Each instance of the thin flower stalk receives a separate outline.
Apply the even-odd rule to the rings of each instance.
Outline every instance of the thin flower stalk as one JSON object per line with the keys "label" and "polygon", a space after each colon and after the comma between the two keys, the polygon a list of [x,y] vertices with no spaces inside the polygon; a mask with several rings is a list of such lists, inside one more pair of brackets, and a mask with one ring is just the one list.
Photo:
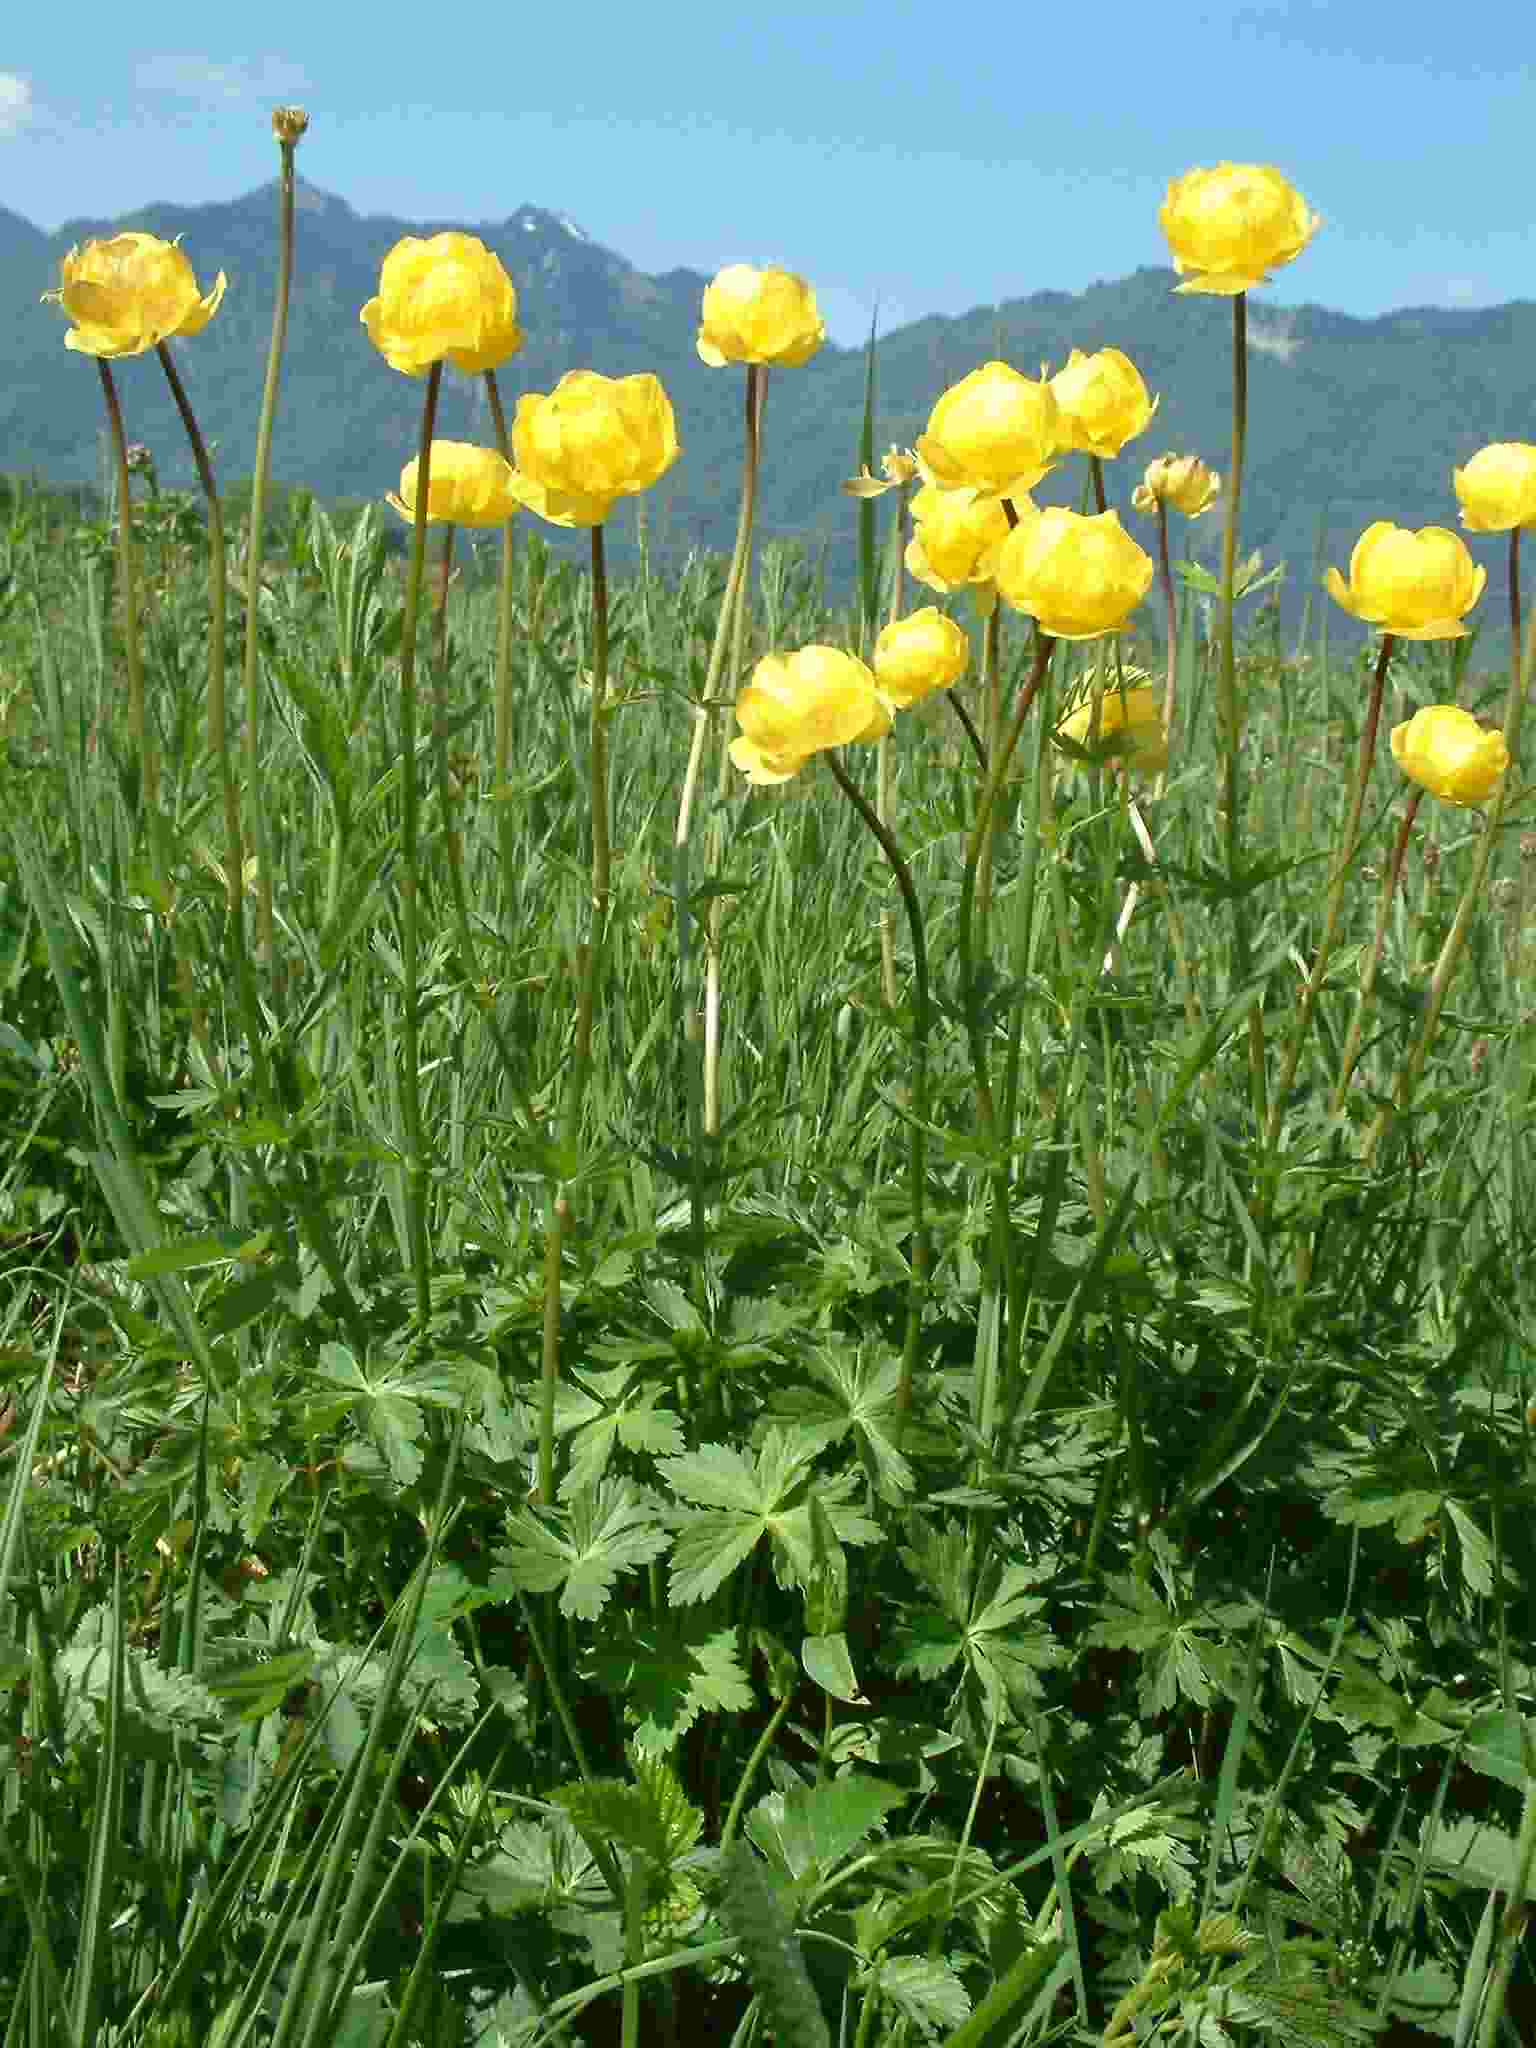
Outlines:
{"label": "thin flower stalk", "polygon": [[[609,602],[603,522],[591,526],[590,554],[592,605],[589,800],[591,851],[591,892],[589,933],[577,952],[577,1002],[574,1041],[565,1094],[562,1135],[567,1167],[574,1168],[591,1071],[594,1022],[604,972],[611,883],[611,853],[606,696],[609,659]],[[539,1498],[548,1506],[555,1500],[554,1463],[555,1406],[560,1364],[560,1285],[563,1245],[573,1214],[569,1181],[553,1186],[546,1223],[545,1280],[539,1424]]]}
{"label": "thin flower stalk", "polygon": [[1339,928],[1349,873],[1358,851],[1365,798],[1376,748],[1384,686],[1395,642],[1391,632],[1383,635],[1361,733],[1355,775],[1345,822],[1328,889],[1323,926],[1314,960],[1301,994],[1297,1014],[1284,1055],[1266,1126],[1266,1146],[1272,1165],[1285,1105],[1296,1075],[1317,996],[1323,984]]}
{"label": "thin flower stalk", "polygon": [[[497,641],[494,702],[494,793],[499,827],[498,840],[503,878],[512,873],[513,822],[508,797],[511,768],[513,714],[512,655],[514,604],[514,529],[511,520],[503,527],[497,610]],[[507,462],[513,461],[509,430],[494,368],[483,373],[497,449]]]}
{"label": "thin flower stalk", "polygon": [[1416,787],[1411,792],[1381,884],[1373,945],[1364,968],[1330,1106],[1331,1113],[1337,1114],[1345,1100],[1359,1057],[1366,1018],[1384,953],[1389,916],[1424,790]]}
{"label": "thin flower stalk", "polygon": [[129,740],[137,771],[140,797],[153,804],[157,784],[157,769],[147,729],[141,652],[137,554],[132,525],[131,488],[126,439],[121,410],[109,360],[96,357],[114,452],[118,514],[118,560],[122,599]]}
{"label": "thin flower stalk", "polygon": [[[1218,708],[1224,757],[1223,793],[1226,866],[1229,879],[1238,874],[1241,827],[1241,774],[1242,712],[1236,680],[1235,612],[1236,575],[1247,424],[1247,290],[1233,294],[1232,365],[1233,389],[1232,443],[1219,584]],[[1258,1128],[1265,1129],[1267,1096],[1263,1020],[1260,1005],[1252,1006],[1248,1018],[1251,1099]],[[1235,893],[1232,905],[1235,979],[1242,984],[1250,977],[1251,952],[1246,895]]]}
{"label": "thin flower stalk", "polygon": [[262,712],[259,667],[260,600],[271,445],[287,326],[294,256],[295,191],[294,152],[308,121],[295,109],[282,108],[272,116],[280,154],[278,275],[254,457],[246,557],[246,623],[243,664],[245,780],[257,857],[257,936],[270,981],[276,976],[271,853],[260,765]]}
{"label": "thin flower stalk", "polygon": [[[402,1029],[404,1067],[402,1097],[405,1124],[407,1225],[419,1328],[424,1335],[431,1313],[430,1257],[426,1215],[428,1178],[420,1094],[420,917],[419,913],[420,809],[417,769],[417,719],[416,642],[425,574],[428,519],[424,515],[414,520],[403,607],[399,692],[401,787]],[[417,463],[417,506],[430,505],[430,464],[442,370],[441,358],[427,372]]]}
{"label": "thin flower stalk", "polygon": [[[893,525],[893,564],[891,592],[887,618],[890,624],[900,617],[903,591],[903,559],[907,536],[907,512],[911,479],[903,479],[897,486]],[[890,733],[877,742],[877,813],[889,832],[895,830],[895,764]],[[887,1007],[894,1010],[899,997],[895,947],[895,914],[889,904],[880,911],[879,923],[882,969],[882,990]]]}
{"label": "thin flower stalk", "polygon": [[692,1221],[696,1248],[703,1248],[703,1148],[706,1118],[703,1062],[688,1053],[691,1035],[685,1027],[692,956],[692,934],[690,836],[692,817],[714,705],[728,653],[734,643],[735,617],[750,563],[760,460],[760,436],[767,372],[761,364],[747,364],[744,385],[744,444],[742,483],[736,536],[700,702],[695,708],[690,750],[681,790],[674,839],[674,899],[678,938],[679,1043],[684,1047],[692,1169]]}
{"label": "thin flower stalk", "polygon": [[[226,824],[226,898],[229,940],[234,960],[236,991],[245,1025],[248,1055],[259,1093],[270,1111],[278,1107],[265,1045],[265,1027],[244,932],[244,854],[238,789],[228,742],[225,658],[225,629],[227,613],[227,550],[221,503],[207,447],[168,344],[162,341],[155,347],[187,436],[204,497],[208,524],[210,599],[209,666],[209,738],[218,764]],[[307,1182],[294,1180],[293,1199],[312,1246],[329,1279],[341,1313],[355,1342],[363,1342],[363,1323],[328,1216]],[[252,1172],[260,1179],[262,1170],[253,1161]]]}
{"label": "thin flower stalk", "polygon": [[[1001,604],[993,606],[986,618],[983,631],[983,713],[986,756],[991,763],[997,760],[1003,739],[1004,713],[1002,693]],[[989,808],[986,827],[979,845],[976,878],[976,907],[978,922],[984,928],[991,907],[992,853],[995,833],[994,812]]]}
{"label": "thin flower stalk", "polygon": [[1437,1031],[1440,1014],[1463,952],[1511,794],[1512,768],[1516,764],[1525,704],[1536,669],[1536,622],[1534,618],[1527,632],[1522,659],[1511,678],[1502,733],[1510,764],[1488,804],[1483,832],[1477,842],[1471,870],[1449,932],[1435,964],[1414,1043],[1401,1064],[1390,1099],[1382,1105],[1366,1136],[1362,1156],[1368,1166],[1395,1115],[1408,1113]]}
{"label": "thin flower stalk", "polygon": [[928,1113],[928,1050],[931,1020],[930,988],[923,916],[911,872],[892,833],[847,774],[835,750],[825,755],[835,781],[879,844],[891,868],[905,907],[913,952],[913,1025],[909,1131],[909,1196],[912,1230],[908,1315],[896,1404],[899,1423],[910,1410],[923,1311],[929,1281],[930,1253],[926,1208],[926,1152]]}

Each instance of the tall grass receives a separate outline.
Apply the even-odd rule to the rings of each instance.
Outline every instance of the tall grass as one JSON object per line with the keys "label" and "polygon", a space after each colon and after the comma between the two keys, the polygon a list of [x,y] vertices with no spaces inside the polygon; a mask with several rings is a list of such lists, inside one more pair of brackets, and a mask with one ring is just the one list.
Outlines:
{"label": "tall grass", "polygon": [[[144,796],[129,747],[110,533],[18,489],[3,504],[0,1162],[0,1348],[9,1485],[0,1548],[0,2014],[7,2043],[541,2043],[564,2039],[901,2043],[1151,2039],[1359,2041],[1411,2020],[1461,2041],[1518,2040],[1534,2004],[1523,1929],[1536,1827],[1531,1651],[1532,849],[1518,792],[1416,1093],[1369,1157],[1478,845],[1475,815],[1425,806],[1390,899],[1377,888],[1407,796],[1377,771],[1329,968],[1271,1148],[1250,1103],[1250,1014],[1282,1045],[1306,988],[1369,670],[1352,651],[1255,639],[1239,657],[1245,973],[1235,960],[1211,654],[1186,621],[1171,772],[1141,852],[1118,776],[1058,753],[1047,732],[1082,662],[1058,647],[998,804],[985,951],[966,980],[958,932],[978,769],[958,722],[911,715],[890,743],[935,985],[923,1193],[932,1258],[906,1415],[900,1402],[911,1271],[911,948],[895,922],[896,1005],[881,961],[890,869],[828,775],[696,800],[715,844],[722,1003],[717,1134],[690,1115],[696,1020],[678,1017],[672,835],[725,568],[707,556],[611,590],[608,719],[614,829],[604,988],[579,1129],[561,1130],[589,875],[586,579],[525,534],[514,567],[511,779],[495,778],[497,590],[471,566],[422,646],[417,978],[407,992],[401,903],[400,576],[373,514],[344,527],[301,501],[245,594],[266,698],[257,775],[271,844],[272,961],[254,1044],[233,981],[217,764],[208,746],[203,530],[158,500],[140,517],[145,713],[159,780]],[[750,596],[742,654],[857,636],[800,555],[767,549]],[[535,1501],[547,1186],[579,1190],[561,1261],[558,1499]],[[1397,659],[1402,702],[1480,690],[1433,647]],[[1381,956],[1349,1086],[1331,1100],[1383,899]],[[414,1195],[403,1048],[414,1002],[426,1174]],[[1033,651],[1009,628],[1002,698],[1017,704]],[[430,1269],[424,1322],[412,1213],[420,1199]],[[874,799],[874,756],[843,763]],[[996,1085],[978,1117],[976,1049]],[[1104,964],[1130,886],[1137,912]]]}

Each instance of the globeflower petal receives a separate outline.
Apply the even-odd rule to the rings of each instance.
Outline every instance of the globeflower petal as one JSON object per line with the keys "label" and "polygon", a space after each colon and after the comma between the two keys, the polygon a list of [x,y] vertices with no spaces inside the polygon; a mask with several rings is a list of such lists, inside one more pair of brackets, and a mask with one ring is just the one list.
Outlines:
{"label": "globeflower petal", "polygon": [[64,340],[68,349],[104,358],[139,354],[173,337],[201,333],[221,303],[228,282],[222,270],[206,297],[201,293],[191,264],[179,245],[139,230],[73,247],[62,261],[59,287],[43,296],[60,304],[73,323]]}
{"label": "globeflower petal", "polygon": [[1493,443],[1478,451],[1463,468],[1453,470],[1453,486],[1461,506],[1461,522],[1469,531],[1492,532],[1536,525],[1536,447],[1522,442]]}
{"label": "globeflower petal", "polygon": [[1441,800],[1468,807],[1483,805],[1494,793],[1510,762],[1502,733],[1485,730],[1470,713],[1455,705],[1422,706],[1411,719],[1391,730],[1391,753],[1404,774]]}
{"label": "globeflower petal", "polygon": [[511,434],[521,501],[556,525],[599,524],[614,500],[647,489],[677,461],[680,452],[672,407],[660,382],[648,372],[614,379],[589,370],[567,371],[551,394],[530,393],[519,399]]}
{"label": "globeflower petal", "polygon": [[1486,582],[1486,569],[1474,563],[1460,536],[1445,528],[1427,527],[1414,532],[1379,520],[1366,529],[1352,551],[1348,584],[1334,568],[1324,578],[1325,589],[1346,611],[1379,629],[1403,638],[1428,640],[1464,636],[1464,616],[1478,601]]}
{"label": "globeflower petal", "polygon": [[1282,174],[1272,166],[1223,162],[1212,168],[1195,168],[1170,182],[1158,216],[1182,281],[1177,291],[1234,295],[1264,283],[1272,270],[1294,259],[1307,245],[1323,222]]}
{"label": "globeflower petal", "polygon": [[750,774],[766,765],[772,779],[788,779],[790,761],[800,762],[817,752],[867,738],[878,738],[889,729],[890,711],[870,669],[856,657],[824,644],[812,644],[789,655],[771,654],[761,658],[737,702],[736,715],[742,738],[754,751],[739,757],[734,744],[731,757]]}
{"label": "globeflower petal", "polygon": [[798,367],[807,362],[824,344],[826,332],[813,289],[800,275],[781,268],[735,264],[722,269],[704,291],[696,350],[702,360],[714,368],[730,363]]}
{"label": "globeflower petal", "polygon": [[428,238],[404,237],[388,252],[381,267],[379,292],[362,307],[359,316],[375,346],[391,366],[407,375],[423,376],[434,364],[445,360],[471,376],[499,366],[520,349],[525,337],[517,322],[517,294],[499,258],[477,237],[453,230]]}
{"label": "globeflower petal", "polygon": [[[434,439],[432,446],[427,517],[429,522],[449,522],[468,527],[483,528],[503,525],[515,514],[521,502],[512,468],[496,450],[456,441]],[[399,494],[388,494],[387,502],[405,519],[414,524],[417,514],[419,458],[412,458],[401,474]]]}
{"label": "globeflower petal", "polygon": [[1051,470],[1060,442],[1060,411],[1048,382],[1028,379],[1004,362],[993,360],[984,364],[943,393],[933,409],[925,434],[914,444],[914,453],[927,482],[945,489],[968,488],[995,499],[1026,493]]}
{"label": "globeflower petal", "polygon": [[1009,605],[1037,618],[1041,631],[1059,639],[1087,639],[1120,630],[1149,590],[1155,571],[1152,559],[1122,528],[1116,511],[1087,516],[1052,506],[1015,528],[999,552],[996,576],[999,593]]}
{"label": "globeflower petal", "polygon": [[1118,456],[1127,442],[1147,429],[1160,400],[1151,398],[1138,369],[1122,351],[1110,347],[1089,355],[1074,347],[1064,368],[1048,381],[1060,413],[1059,447],[1106,459]]}

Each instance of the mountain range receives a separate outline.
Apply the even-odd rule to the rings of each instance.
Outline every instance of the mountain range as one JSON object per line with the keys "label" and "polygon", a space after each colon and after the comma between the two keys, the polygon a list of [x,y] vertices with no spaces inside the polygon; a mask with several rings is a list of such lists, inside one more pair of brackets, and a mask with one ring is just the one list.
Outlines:
{"label": "mountain range", "polygon": [[[414,222],[358,214],[343,199],[299,183],[295,280],[273,456],[274,477],[331,498],[380,499],[414,450],[421,386],[386,367],[357,319],[389,248],[402,236],[467,225],[498,252],[517,285],[527,345],[498,375],[509,410],[522,390],[548,390],[568,367],[659,374],[677,412],[683,459],[647,499],[649,539],[663,554],[731,544],[740,474],[740,373],[706,368],[693,349],[705,274],[683,268],[653,277],[595,243],[565,215],[525,205],[498,223]],[[1243,546],[1288,564],[1284,611],[1294,619],[1322,561],[1346,567],[1353,541],[1371,520],[1458,526],[1450,470],[1490,440],[1536,439],[1536,303],[1471,310],[1411,308],[1364,320],[1312,305],[1277,306],[1266,291],[1250,303],[1249,452],[1242,515]],[[222,204],[150,206],[113,220],[69,221],[52,235],[0,208],[0,471],[60,484],[94,483],[102,473],[102,401],[88,360],[65,350],[60,309],[38,303],[72,244],[131,227],[181,239],[204,288],[222,268],[230,285],[216,320],[176,351],[224,484],[249,473],[276,279],[276,186]],[[1123,348],[1162,402],[1149,431],[1110,467],[1110,500],[1144,542],[1150,531],[1127,507],[1143,465],[1165,449],[1197,452],[1224,473],[1230,448],[1231,314],[1226,299],[1173,293],[1174,272],[1150,266],[1075,293],[1045,290],[956,317],[927,317],[879,338],[876,447],[913,441],[946,385],[996,354],[1029,373],[1062,365],[1070,349]],[[830,577],[844,581],[853,563],[854,504],[837,487],[856,468],[865,352],[828,346],[807,366],[770,377],[759,534],[825,545]],[[164,483],[190,487],[193,473],[158,364],[148,356],[118,366],[129,436],[151,446]],[[478,385],[449,373],[438,432],[460,438],[491,438]],[[1481,609],[1489,644],[1503,634],[1504,537],[1472,537],[1490,576]],[[1041,502],[1080,503],[1083,464],[1071,460],[1037,492]],[[1175,551],[1214,558],[1220,513],[1178,535]],[[624,513],[615,540],[634,530]]]}

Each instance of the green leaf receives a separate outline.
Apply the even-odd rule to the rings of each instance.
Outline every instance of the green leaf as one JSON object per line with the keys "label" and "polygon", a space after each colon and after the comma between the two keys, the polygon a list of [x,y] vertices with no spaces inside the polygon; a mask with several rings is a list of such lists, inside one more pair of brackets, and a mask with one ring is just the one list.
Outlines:
{"label": "green leaf", "polygon": [[754,1808],[746,1831],[796,1881],[815,1868],[825,1874],[878,1827],[886,1815],[910,1796],[895,1786],[863,1774],[849,1773],[842,1777],[769,1795]]}
{"label": "green leaf", "polygon": [[825,1692],[833,1697],[855,1705],[867,1704],[854,1673],[845,1635],[839,1633],[831,1635],[807,1636],[802,1644],[801,1657],[806,1674]]}
{"label": "green leaf", "polygon": [[495,1553],[510,1583],[527,1592],[561,1592],[561,1612],[594,1621],[609,1601],[616,1579],[649,1563],[666,1549],[668,1539],[649,1497],[628,1481],[608,1481],[578,1496],[560,1510],[524,1508],[508,1520],[508,1543]]}
{"label": "green leaf", "polygon": [[623,1707],[634,1728],[634,1742],[641,1754],[660,1754],[674,1747],[705,1710],[737,1715],[751,1709],[755,1696],[736,1652],[736,1630],[716,1628],[700,1614],[671,1614],[654,1621],[628,1615],[614,1623],[591,1652],[589,1668],[594,1681]]}

